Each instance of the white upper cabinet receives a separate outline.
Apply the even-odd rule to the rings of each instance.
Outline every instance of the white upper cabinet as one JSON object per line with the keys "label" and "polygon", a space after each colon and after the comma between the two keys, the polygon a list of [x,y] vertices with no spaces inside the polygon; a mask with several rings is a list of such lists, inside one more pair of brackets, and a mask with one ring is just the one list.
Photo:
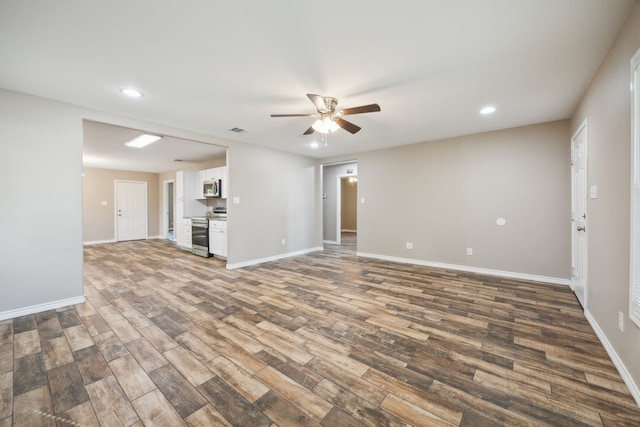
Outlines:
{"label": "white upper cabinet", "polygon": [[205,174],[206,170],[196,171],[194,193],[196,198],[199,199],[203,199],[205,198],[203,194],[203,182],[207,179]]}
{"label": "white upper cabinet", "polygon": [[212,168],[204,170],[198,171],[196,175],[196,198],[200,199],[204,199],[203,189],[203,185],[204,181],[211,180],[222,180],[222,187],[221,198],[227,198],[228,187],[227,170],[227,166]]}

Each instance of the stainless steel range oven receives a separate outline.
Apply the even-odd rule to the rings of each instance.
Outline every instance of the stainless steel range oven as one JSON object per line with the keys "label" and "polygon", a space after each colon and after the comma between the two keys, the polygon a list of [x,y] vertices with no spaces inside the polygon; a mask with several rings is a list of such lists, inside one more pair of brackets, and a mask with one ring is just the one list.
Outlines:
{"label": "stainless steel range oven", "polygon": [[192,231],[192,253],[199,256],[206,257],[210,257],[209,248],[209,220],[205,217],[191,217]]}

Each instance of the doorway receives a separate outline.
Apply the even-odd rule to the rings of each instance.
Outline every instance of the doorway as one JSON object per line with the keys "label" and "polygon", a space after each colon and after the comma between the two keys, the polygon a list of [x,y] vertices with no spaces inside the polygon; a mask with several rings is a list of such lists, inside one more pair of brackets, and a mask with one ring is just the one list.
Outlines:
{"label": "doorway", "polygon": [[357,175],[350,175],[346,176],[342,175],[338,177],[337,204],[338,208],[336,213],[337,221],[336,235],[338,244],[355,244],[357,241],[357,186],[358,180]]}
{"label": "doorway", "polygon": [[115,181],[116,187],[115,193],[116,197],[116,241],[142,240],[148,238],[147,195],[147,182],[121,181]]}
{"label": "doorway", "polygon": [[[341,235],[343,226],[342,222],[342,183],[341,179],[350,177],[357,178],[358,174],[356,159],[334,163],[321,165],[322,185],[322,233],[323,243],[335,245],[341,244]],[[355,204],[357,200],[357,193],[358,189],[354,181],[354,186],[349,187],[355,191],[345,191],[351,201]],[[351,230],[356,230],[357,226],[355,218],[350,225],[347,222],[346,227]],[[357,219],[357,207],[353,206],[354,215]]]}
{"label": "doorway", "polygon": [[587,121],[585,120],[579,127],[572,137],[571,142],[571,209],[572,243],[571,287],[583,308],[586,308],[587,270],[587,150]]}
{"label": "doorway", "polygon": [[164,239],[171,241],[175,241],[174,222],[175,213],[174,204],[174,180],[165,180],[163,183],[163,210],[162,235]]}

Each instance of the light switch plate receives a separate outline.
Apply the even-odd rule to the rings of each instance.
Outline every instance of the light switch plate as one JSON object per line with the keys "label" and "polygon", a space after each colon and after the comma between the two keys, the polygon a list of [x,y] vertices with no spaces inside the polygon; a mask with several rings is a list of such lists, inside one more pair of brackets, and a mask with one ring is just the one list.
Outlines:
{"label": "light switch plate", "polygon": [[236,196],[234,196],[233,199],[233,203],[236,204],[240,204],[240,197]]}
{"label": "light switch plate", "polygon": [[596,199],[598,195],[598,190],[597,185],[591,185],[590,188],[589,195],[590,199]]}

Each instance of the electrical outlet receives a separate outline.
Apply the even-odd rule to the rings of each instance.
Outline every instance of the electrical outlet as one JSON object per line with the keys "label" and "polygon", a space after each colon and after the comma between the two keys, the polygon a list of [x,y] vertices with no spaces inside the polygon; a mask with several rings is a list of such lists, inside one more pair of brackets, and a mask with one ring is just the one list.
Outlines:
{"label": "electrical outlet", "polygon": [[618,326],[620,331],[623,332],[624,332],[624,316],[623,312],[619,311],[618,314]]}
{"label": "electrical outlet", "polygon": [[469,256],[473,255],[473,249],[471,248],[467,248],[467,255]]}
{"label": "electrical outlet", "polygon": [[411,242],[407,242],[406,245],[406,249],[413,249],[413,243]]}
{"label": "electrical outlet", "polygon": [[282,246],[285,246],[286,244],[286,239],[284,238],[282,238],[281,243]]}

